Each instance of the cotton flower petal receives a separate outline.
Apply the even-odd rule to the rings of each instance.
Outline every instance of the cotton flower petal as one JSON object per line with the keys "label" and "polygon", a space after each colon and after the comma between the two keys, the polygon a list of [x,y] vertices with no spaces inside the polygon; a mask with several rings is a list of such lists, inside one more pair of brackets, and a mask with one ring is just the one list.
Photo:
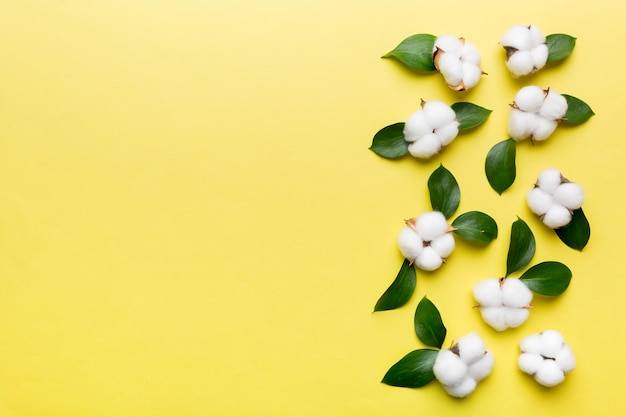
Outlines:
{"label": "cotton flower petal", "polygon": [[433,132],[434,129],[427,123],[426,117],[423,110],[418,110],[409,117],[405,123],[403,133],[405,141],[410,142],[414,142],[426,135]]}
{"label": "cotton flower petal", "polygon": [[532,61],[535,71],[540,69],[544,67],[547,61],[548,56],[549,52],[548,48],[546,44],[541,44],[534,47],[531,51]]}
{"label": "cotton flower petal", "polygon": [[467,396],[473,392],[477,386],[477,382],[472,378],[470,376],[466,376],[458,385],[450,386],[444,385],[444,388],[448,394],[454,397],[463,398]]}
{"label": "cotton flower petal", "polygon": [[531,35],[527,26],[521,25],[515,25],[510,28],[503,34],[501,38],[500,43],[503,47],[511,47],[522,50],[530,49],[532,40]]}
{"label": "cotton flower petal", "polygon": [[439,139],[442,146],[446,146],[452,142],[457,136],[459,132],[458,125],[459,127],[459,122],[455,120],[450,123],[442,128],[438,129],[434,132]]}
{"label": "cotton flower petal", "polygon": [[544,191],[540,187],[535,187],[528,191],[526,195],[527,199],[527,203],[532,212],[537,215],[540,216],[544,215],[552,206],[554,204],[554,200],[552,196]]}
{"label": "cotton flower petal", "polygon": [[537,117],[535,125],[531,135],[535,141],[542,141],[548,139],[556,129],[558,125],[557,121],[548,119],[541,117]]}
{"label": "cotton flower petal", "polygon": [[463,43],[458,37],[449,34],[445,34],[438,37],[435,42],[434,47],[438,48],[447,53],[460,55],[463,47]]}
{"label": "cotton flower petal", "polygon": [[562,177],[561,173],[558,169],[552,168],[548,168],[539,174],[537,182],[537,186],[547,193],[552,194],[556,191],[557,187],[562,183]]}
{"label": "cotton flower petal", "polygon": [[502,307],[502,312],[504,316],[504,321],[508,329],[509,328],[514,328],[518,327],[524,323],[528,319],[530,312],[528,308]]}
{"label": "cotton flower petal", "polygon": [[576,361],[571,348],[569,345],[565,344],[559,353],[556,355],[555,360],[557,367],[565,373],[570,372],[574,369],[576,365]]}
{"label": "cotton flower petal", "polygon": [[421,254],[417,257],[415,261],[415,265],[420,269],[426,271],[433,271],[439,268],[443,264],[443,260],[435,251],[432,247],[428,246],[423,249]]}
{"label": "cotton flower petal", "polygon": [[425,241],[431,241],[443,235],[448,232],[449,226],[445,217],[440,211],[431,211],[421,214],[416,220],[416,229],[421,238]]}
{"label": "cotton flower petal", "polygon": [[558,120],[564,117],[567,111],[568,107],[566,99],[556,91],[552,89],[550,89],[547,94],[543,104],[540,109],[539,114],[543,117],[552,120]]}
{"label": "cotton flower petal", "polygon": [[533,47],[538,45],[543,44],[547,41],[541,30],[536,26],[531,24],[528,28],[529,32],[530,39],[530,43]]}
{"label": "cotton flower petal", "polygon": [[486,351],[486,353],[477,361],[471,364],[468,368],[468,375],[478,382],[490,375],[492,371],[494,364],[494,354],[490,351]]}
{"label": "cotton flower petal", "polygon": [[538,116],[533,113],[526,112],[516,109],[511,109],[508,122],[508,134],[516,141],[522,141],[530,138],[537,122]]}
{"label": "cotton flower petal", "polygon": [[508,307],[521,308],[529,306],[532,300],[533,296],[531,291],[523,282],[515,278],[507,278],[502,285],[503,301],[503,305]]}
{"label": "cotton flower petal", "polygon": [[526,50],[520,50],[511,55],[505,64],[514,77],[521,77],[529,74],[533,72],[534,68],[531,52]]}
{"label": "cotton flower petal", "polygon": [[544,90],[536,86],[525,86],[518,91],[515,96],[514,101],[515,104],[520,110],[533,113],[539,111],[544,102],[545,96]]}
{"label": "cotton flower petal", "polygon": [[454,121],[456,117],[456,114],[450,106],[440,101],[429,101],[424,104],[423,109],[424,115],[428,125],[434,130],[440,129]]}
{"label": "cotton flower petal", "polygon": [[541,353],[543,357],[550,358],[555,358],[562,349],[565,343],[562,335],[558,331],[554,330],[546,330],[541,333],[542,349]]}
{"label": "cotton flower petal", "polygon": [[493,328],[498,331],[503,331],[509,327],[506,321],[505,315],[502,312],[503,307],[481,307],[480,310],[483,320]]}
{"label": "cotton flower petal", "polygon": [[531,353],[522,353],[518,358],[518,365],[521,370],[529,375],[533,375],[538,372],[543,364],[544,360],[540,355]]}
{"label": "cotton flower petal", "polygon": [[463,74],[463,78],[462,82],[466,90],[474,87],[479,81],[482,75],[482,70],[476,65],[472,63],[462,63]]}
{"label": "cotton flower petal", "polygon": [[486,353],[486,347],[483,341],[480,337],[477,332],[472,332],[458,339],[457,344],[459,355],[462,361],[468,365],[470,365],[483,357]]}
{"label": "cotton flower petal", "polygon": [[500,285],[500,280],[496,278],[489,278],[480,282],[474,286],[473,291],[474,298],[478,302],[480,306],[489,307],[497,307],[502,305],[502,293]]}
{"label": "cotton flower petal", "polygon": [[542,385],[548,387],[552,387],[557,385],[563,381],[565,376],[563,372],[559,369],[554,360],[545,360],[540,368],[535,374],[535,380]]}
{"label": "cotton flower petal", "polygon": [[520,343],[520,350],[525,353],[529,353],[534,354],[540,356],[543,348],[543,341],[540,333],[534,333],[524,338]]}
{"label": "cotton flower petal", "polygon": [[423,241],[419,236],[414,230],[407,226],[401,230],[401,231],[398,237],[398,245],[401,252],[404,257],[409,260],[413,261],[422,253],[423,249]]}
{"label": "cotton flower petal", "polygon": [[555,229],[565,226],[571,222],[572,215],[570,211],[565,207],[559,204],[554,204],[545,214],[542,219],[543,223],[549,227]]}
{"label": "cotton flower petal", "polygon": [[437,254],[441,258],[446,258],[451,255],[455,248],[455,241],[454,236],[450,233],[445,233],[445,234],[431,241],[431,247]]}
{"label": "cotton flower petal", "polygon": [[463,65],[458,56],[448,53],[444,53],[439,59],[438,65],[440,73],[442,74],[447,84],[453,87],[455,87],[461,84],[463,80]]}
{"label": "cotton flower petal", "polygon": [[423,159],[427,159],[440,152],[442,147],[441,143],[438,138],[436,134],[430,133],[423,136],[414,142],[408,144],[408,149],[409,153],[413,156],[417,158]]}
{"label": "cotton flower petal", "polygon": [[561,184],[555,191],[554,194],[554,201],[562,205],[571,210],[575,210],[581,207],[583,203],[585,198],[585,194],[583,189],[580,185],[576,183],[569,182]]}
{"label": "cotton flower petal", "polygon": [[481,59],[480,53],[476,47],[476,46],[470,43],[465,42],[460,52],[461,60],[464,63],[472,64],[476,66],[480,65]]}
{"label": "cotton flower petal", "polygon": [[448,349],[441,349],[438,353],[433,367],[433,371],[437,380],[444,385],[452,386],[461,383],[466,376],[468,370],[467,366],[460,358],[460,357]]}

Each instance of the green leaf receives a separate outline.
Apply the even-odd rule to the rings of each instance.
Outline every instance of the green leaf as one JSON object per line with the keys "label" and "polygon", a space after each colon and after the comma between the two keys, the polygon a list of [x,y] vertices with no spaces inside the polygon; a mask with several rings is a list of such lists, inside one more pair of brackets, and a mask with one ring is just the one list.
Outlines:
{"label": "green leaf", "polygon": [[389,369],[381,382],[388,385],[400,387],[415,388],[421,387],[429,383],[435,378],[433,370],[434,365],[438,352],[437,350],[429,349],[421,349],[410,352],[406,355]]}
{"label": "green leaf", "polygon": [[550,261],[541,263],[534,266],[527,270],[519,279],[532,291],[539,294],[549,296],[557,296],[563,293],[568,287],[571,280],[572,274],[571,270],[565,265],[559,262]]}
{"label": "green leaf", "polygon": [[429,346],[439,348],[443,345],[447,331],[442,321],[441,315],[435,305],[425,296],[424,296],[417,306],[414,317],[414,326],[416,334],[420,341]]}
{"label": "green leaf", "polygon": [[389,287],[378,300],[373,311],[381,311],[394,309],[402,306],[411,298],[416,286],[416,275],[414,266],[407,260],[405,259],[395,279]]}
{"label": "green leaf", "polygon": [[590,106],[583,101],[575,97],[565,94],[561,95],[567,100],[568,108],[563,120],[562,123],[570,125],[580,124],[586,121],[595,114],[590,107]]}
{"label": "green leaf", "polygon": [[466,240],[479,243],[488,243],[497,237],[498,231],[497,224],[493,218],[486,214],[478,211],[470,211],[459,216],[452,222],[452,226],[456,229],[453,233]]}
{"label": "green leaf", "polygon": [[383,56],[382,58],[395,58],[408,67],[412,69],[424,71],[433,71],[436,69],[434,65],[433,56],[434,45],[436,40],[435,36],[428,34],[416,34],[405,39],[393,50]]}
{"label": "green leaf", "polygon": [[431,205],[433,210],[442,212],[446,218],[446,219],[451,217],[458,207],[460,200],[460,190],[457,181],[450,171],[446,169],[443,165],[440,165],[430,176],[428,180],[428,187],[430,195]]}
{"label": "green leaf", "polygon": [[590,225],[581,207],[578,209],[573,211],[572,219],[569,224],[561,228],[555,229],[557,235],[567,246],[580,251],[585,247],[589,240],[590,236]]}
{"label": "green leaf", "polygon": [[481,124],[486,121],[492,111],[492,110],[487,109],[469,102],[459,102],[451,105],[451,107],[454,111],[456,115],[456,119],[460,122],[458,129],[463,130],[473,128]]}
{"label": "green leaf", "polygon": [[531,230],[528,226],[519,216],[517,220],[512,225],[509,248],[507,259],[507,267],[506,276],[527,266],[534,255],[536,248],[536,244],[534,236]]}
{"label": "green leaf", "polygon": [[387,126],[377,132],[374,137],[370,149],[371,150],[380,156],[391,159],[395,159],[403,156],[408,153],[408,144],[404,138],[403,131],[405,123],[402,122]]}
{"label": "green leaf", "polygon": [[546,43],[548,47],[548,54],[547,63],[552,62],[564,59],[565,58],[570,55],[575,46],[576,38],[569,35],[563,34],[553,34],[546,36]]}
{"label": "green leaf", "polygon": [[511,138],[498,143],[491,148],[487,155],[485,163],[485,172],[490,185],[497,192],[501,194],[513,184],[516,176],[516,167],[515,163],[516,155],[516,142]]}

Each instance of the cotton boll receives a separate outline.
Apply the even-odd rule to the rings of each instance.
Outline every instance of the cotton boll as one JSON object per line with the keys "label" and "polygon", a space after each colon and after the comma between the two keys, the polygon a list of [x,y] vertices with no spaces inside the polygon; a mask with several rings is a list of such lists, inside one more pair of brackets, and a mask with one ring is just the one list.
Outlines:
{"label": "cotton boll", "polygon": [[536,46],[530,51],[532,58],[532,62],[535,70],[538,70],[544,67],[547,61],[549,51],[546,44],[541,44]]}
{"label": "cotton boll", "polygon": [[536,117],[536,124],[532,132],[532,139],[536,141],[542,141],[548,139],[556,129],[558,125],[557,121],[548,119],[541,117]]}
{"label": "cotton boll", "polygon": [[497,307],[502,305],[502,293],[499,279],[495,278],[489,278],[480,282],[474,286],[473,291],[474,298],[478,302],[480,306],[487,307]]}
{"label": "cotton boll", "polygon": [[438,129],[434,132],[439,139],[442,146],[446,146],[452,142],[455,139],[459,132],[458,125],[459,127],[459,122],[455,120],[450,123],[442,128]]}
{"label": "cotton boll", "polygon": [[497,331],[503,331],[509,327],[505,319],[505,315],[501,313],[504,307],[481,307],[480,311],[484,321]]}
{"label": "cotton boll", "polygon": [[443,264],[443,260],[435,251],[432,247],[428,246],[423,249],[421,254],[417,257],[415,261],[415,265],[420,269],[427,271],[433,271],[439,268]]}
{"label": "cotton boll", "polygon": [[564,339],[562,335],[557,331],[553,330],[546,330],[541,333],[542,346],[543,345],[541,353],[543,357],[550,358],[555,358],[562,349],[564,345]]}
{"label": "cotton boll", "polygon": [[512,108],[508,120],[508,134],[517,142],[531,138],[538,116],[533,113],[524,112],[524,111]]}
{"label": "cotton boll", "polygon": [[437,380],[444,385],[452,386],[461,383],[466,376],[468,370],[467,366],[460,358],[460,357],[448,349],[441,349],[438,353],[433,368],[434,374]]}
{"label": "cotton boll", "polygon": [[536,46],[540,44],[544,44],[546,41],[546,39],[542,32],[539,28],[532,24],[528,27],[530,39],[530,42],[532,46]]}
{"label": "cotton boll", "polygon": [[518,358],[518,367],[524,372],[528,374],[533,375],[538,372],[543,364],[544,360],[540,355],[531,353],[522,353]]}
{"label": "cotton boll", "polygon": [[445,234],[431,241],[431,247],[437,254],[441,258],[446,258],[451,255],[455,248],[455,241],[454,236],[450,233],[445,233]]}
{"label": "cotton boll", "polygon": [[561,95],[554,90],[553,89],[549,89],[542,106],[539,112],[542,117],[552,120],[559,120],[564,117],[564,116],[567,111],[568,105],[566,99]]}
{"label": "cotton boll", "polygon": [[502,295],[503,305],[510,307],[521,308],[529,306],[533,297],[532,293],[528,287],[521,281],[515,278],[505,279],[501,287],[502,289]]}
{"label": "cotton boll", "polygon": [[520,308],[506,307],[502,307],[501,313],[504,317],[504,321],[507,327],[512,328],[518,327],[524,323],[528,318],[530,313],[528,308]]}
{"label": "cotton boll", "polygon": [[536,185],[540,188],[547,193],[552,194],[556,191],[557,187],[562,183],[562,177],[561,173],[558,169],[550,168],[543,171],[539,174],[538,179]]}
{"label": "cotton boll", "polygon": [[431,126],[433,130],[441,129],[455,120],[456,115],[453,109],[448,105],[440,101],[429,101],[424,104],[423,109],[424,115],[429,126]]}
{"label": "cotton boll", "polygon": [[458,352],[462,361],[469,365],[481,359],[486,354],[486,348],[484,343],[477,332],[472,332],[462,337],[457,342]]}
{"label": "cotton boll", "polygon": [[569,345],[565,344],[559,353],[556,355],[555,360],[557,367],[565,373],[570,372],[575,368],[576,361],[571,348]]}
{"label": "cotton boll", "polygon": [[459,85],[463,80],[463,65],[458,56],[450,53],[446,53],[441,55],[438,61],[438,68],[448,85],[454,87]]}
{"label": "cotton boll", "polygon": [[575,210],[581,207],[584,201],[585,197],[584,190],[579,184],[570,182],[561,184],[555,191],[554,194],[554,201],[562,205],[571,210]]}
{"label": "cotton boll", "polygon": [[425,241],[431,241],[440,236],[448,232],[449,226],[445,217],[440,211],[431,211],[421,214],[416,221],[416,229],[421,238]]}
{"label": "cotton boll", "polygon": [[518,91],[515,96],[514,101],[515,104],[520,110],[533,113],[538,111],[544,103],[545,96],[545,92],[540,88],[536,86],[525,86]]}
{"label": "cotton boll", "polygon": [[478,382],[486,377],[491,374],[494,364],[494,354],[490,351],[486,351],[482,358],[472,364],[468,368],[468,375]]}
{"label": "cotton boll", "polygon": [[455,54],[459,55],[463,47],[463,41],[457,37],[453,35],[445,34],[447,35],[442,35],[437,38],[434,45],[435,48],[438,48],[447,53]]}
{"label": "cotton boll", "polygon": [[515,25],[507,30],[502,36],[500,42],[503,47],[511,47],[520,50],[525,50],[531,47],[532,38],[527,26],[521,25]]}
{"label": "cotton boll", "polygon": [[555,229],[565,226],[571,222],[571,212],[565,207],[559,204],[555,204],[546,212],[542,219],[543,223],[549,227]]}
{"label": "cotton boll", "polygon": [[418,110],[409,117],[406,122],[403,130],[403,134],[405,141],[410,142],[414,142],[426,135],[433,132],[433,128],[427,122],[425,114],[422,110]]}
{"label": "cotton boll", "polygon": [[413,156],[417,158],[423,159],[427,159],[440,152],[442,147],[437,135],[433,133],[430,133],[423,136],[419,139],[414,142],[408,144],[408,149],[409,153]]}
{"label": "cotton boll", "polygon": [[478,383],[470,376],[466,376],[459,384],[452,386],[444,385],[444,388],[449,395],[456,397],[461,398],[465,397],[474,391]]}
{"label": "cotton boll", "polygon": [[423,250],[423,241],[419,236],[414,230],[407,226],[401,230],[401,231],[398,237],[398,242],[399,248],[402,254],[406,259],[414,261],[422,252]]}
{"label": "cotton boll", "polygon": [[529,353],[537,355],[541,355],[543,347],[543,342],[541,334],[535,333],[524,338],[520,343],[520,350],[525,353]]}
{"label": "cotton boll", "polygon": [[473,44],[465,42],[460,52],[461,59],[463,63],[474,64],[472,65],[479,66],[481,59],[480,53],[476,47]]}
{"label": "cotton boll", "polygon": [[543,215],[551,208],[554,203],[554,200],[552,196],[544,191],[540,187],[535,187],[527,192],[527,203],[529,207],[533,213],[539,216]]}
{"label": "cotton boll", "polygon": [[514,77],[518,78],[529,74],[533,71],[534,67],[532,59],[532,55],[530,51],[524,50],[520,50],[511,55],[505,64]]}
{"label": "cotton boll", "polygon": [[544,360],[542,365],[539,370],[535,374],[535,380],[542,385],[548,387],[552,387],[557,385],[563,381],[565,376],[563,371],[561,371],[553,360]]}
{"label": "cotton boll", "polygon": [[475,86],[479,81],[482,75],[482,70],[476,65],[472,63],[463,63],[462,65],[463,73],[463,77],[462,82],[465,89],[469,89]]}

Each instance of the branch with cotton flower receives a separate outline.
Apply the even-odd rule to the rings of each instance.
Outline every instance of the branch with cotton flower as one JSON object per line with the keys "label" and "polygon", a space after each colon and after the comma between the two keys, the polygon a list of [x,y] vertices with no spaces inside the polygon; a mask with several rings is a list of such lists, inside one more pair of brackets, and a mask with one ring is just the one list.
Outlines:
{"label": "branch with cotton flower", "polygon": [[548,63],[558,61],[563,59],[570,55],[575,46],[576,38],[565,34],[552,34],[545,37],[539,28],[532,24],[530,25],[515,25],[509,28],[502,36],[500,43],[504,49],[506,54],[506,59],[505,63],[514,78],[522,77],[536,72],[541,69]]}
{"label": "branch with cotton flower", "polygon": [[489,150],[485,162],[485,172],[490,185],[497,192],[501,194],[513,184],[516,176],[516,155],[517,143],[528,140],[532,143],[548,140],[560,123],[571,125],[579,125],[587,120],[595,114],[590,107],[583,101],[570,95],[560,94],[551,88],[545,89],[535,86],[527,86],[520,89],[516,94],[510,110],[508,125],[508,131],[510,138],[495,145]]}
{"label": "branch with cotton flower", "polygon": [[558,169],[548,168],[540,173],[532,189],[527,192],[526,197],[527,203],[531,211],[539,217],[544,224],[554,230],[558,237],[568,246],[574,249],[581,250],[586,246],[590,237],[590,225],[582,209],[585,196],[583,188],[578,184],[570,181],[562,175]]}
{"label": "branch with cotton flower", "polygon": [[478,382],[490,375],[494,365],[494,356],[486,347],[483,341],[476,332],[472,332],[458,339],[457,343],[447,349],[442,348],[447,332],[438,309],[427,297],[423,297],[416,309],[414,317],[414,329],[419,340],[430,348],[415,350],[406,355],[391,367],[384,376],[382,382],[388,385],[400,387],[415,388],[422,387],[435,379],[439,381],[449,395],[460,398],[466,397],[476,389]]}
{"label": "branch with cotton flower", "polygon": [[498,230],[496,222],[488,215],[479,211],[469,211],[458,216],[450,224],[448,221],[456,211],[460,202],[460,188],[452,173],[441,164],[430,176],[428,180],[428,187],[432,210],[424,213],[417,217],[405,220],[405,225],[401,230],[398,237],[398,244],[400,251],[405,259],[395,279],[375,304],[374,312],[395,309],[405,304],[413,294],[416,284],[416,273],[415,268],[426,271],[434,271],[438,269],[444,264],[455,248],[455,235],[467,241],[483,244],[487,244],[497,237]]}
{"label": "branch with cotton flower", "polygon": [[468,102],[460,102],[449,105],[440,101],[427,101],[421,100],[421,108],[410,115],[406,122],[399,122],[385,127],[377,132],[373,138],[370,149],[378,155],[388,159],[396,159],[409,154],[419,159],[428,159],[441,152],[443,148],[453,142],[459,132],[476,127],[484,122],[489,116],[492,111]]}
{"label": "branch with cotton flower", "polygon": [[528,319],[534,293],[546,296],[557,296],[563,293],[569,285],[572,274],[570,269],[562,263],[551,261],[539,263],[528,269],[518,278],[511,278],[510,275],[528,266],[535,253],[536,244],[534,236],[528,225],[520,218],[512,224],[505,276],[500,278],[488,278],[477,283],[473,289],[473,295],[484,321],[497,331],[518,327]]}
{"label": "branch with cotton flower", "polygon": [[447,34],[436,37],[430,34],[416,34],[405,39],[393,50],[386,54],[381,58],[394,58],[411,69],[421,71],[439,71],[450,89],[457,91],[465,91],[476,86],[484,72],[480,69],[481,57],[476,46],[468,42],[463,38]]}

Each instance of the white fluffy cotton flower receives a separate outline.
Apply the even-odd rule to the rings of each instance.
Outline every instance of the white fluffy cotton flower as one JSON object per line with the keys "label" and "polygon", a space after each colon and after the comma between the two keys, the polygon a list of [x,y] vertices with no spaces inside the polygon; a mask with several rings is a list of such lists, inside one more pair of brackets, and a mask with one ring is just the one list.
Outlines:
{"label": "white fluffy cotton flower", "polygon": [[441,212],[435,211],[426,212],[419,216],[405,221],[406,225],[401,231],[398,237],[398,246],[403,256],[420,269],[428,271],[433,271],[441,267],[447,257],[451,255],[455,247],[455,242],[454,237],[451,232],[452,230],[445,217]]}
{"label": "white fluffy cotton flower", "polygon": [[481,57],[478,50],[473,44],[466,42],[464,38],[459,38],[452,35],[442,35],[437,38],[434,45],[433,54],[433,60],[436,68],[442,75],[450,88],[457,91],[464,91],[473,87],[478,83],[483,72],[480,68]]}
{"label": "white fluffy cotton flower", "polygon": [[534,25],[515,25],[507,30],[502,36],[500,43],[504,48],[506,53],[506,59],[505,63],[510,72],[515,78],[522,77],[537,71],[545,66],[548,56],[548,48],[546,43],[546,39],[542,32]]}
{"label": "white fluffy cotton flower", "polygon": [[549,227],[554,229],[565,226],[571,222],[573,211],[579,209],[582,205],[585,198],[585,194],[583,188],[578,184],[570,181],[563,177],[560,171],[554,168],[550,168],[541,172],[533,188],[527,192],[526,197],[529,208],[535,214]]}
{"label": "white fluffy cotton flower", "polygon": [[456,115],[453,109],[448,105],[439,101],[430,101],[426,102],[422,101],[422,108],[411,115],[405,123],[403,133],[405,141],[408,142],[408,150],[411,155],[417,158],[427,159],[440,152],[444,146],[448,145],[455,139],[458,134],[459,121],[456,120]]}
{"label": "white fluffy cotton flower", "polygon": [[522,141],[528,139],[532,141],[543,141],[550,137],[566,114],[568,106],[566,99],[560,94],[552,89],[548,89],[544,90],[536,86],[525,86],[518,91],[511,106],[508,123],[508,132],[515,141]]}
{"label": "white fluffy cotton flower", "polygon": [[557,330],[545,330],[545,331],[528,336],[520,341],[520,355],[518,359],[518,365],[521,370],[526,373],[533,376],[537,382],[545,386],[550,387],[560,384],[565,378],[565,374],[574,370],[576,362],[573,352],[570,346],[566,344],[562,335]]}
{"label": "white fluffy cotton flower", "polygon": [[508,278],[488,278],[476,284],[473,290],[474,297],[478,304],[483,320],[497,331],[502,331],[508,328],[513,328],[518,327],[526,321],[529,316],[529,310],[533,297],[532,293],[524,283],[518,279]]}
{"label": "white fluffy cotton flower", "polygon": [[436,378],[442,385],[448,394],[455,397],[465,397],[475,390],[477,383],[488,376],[492,371],[494,364],[494,356],[485,346],[484,342],[476,332],[473,332],[460,338],[455,346],[449,349],[442,349],[438,352],[433,369]]}

